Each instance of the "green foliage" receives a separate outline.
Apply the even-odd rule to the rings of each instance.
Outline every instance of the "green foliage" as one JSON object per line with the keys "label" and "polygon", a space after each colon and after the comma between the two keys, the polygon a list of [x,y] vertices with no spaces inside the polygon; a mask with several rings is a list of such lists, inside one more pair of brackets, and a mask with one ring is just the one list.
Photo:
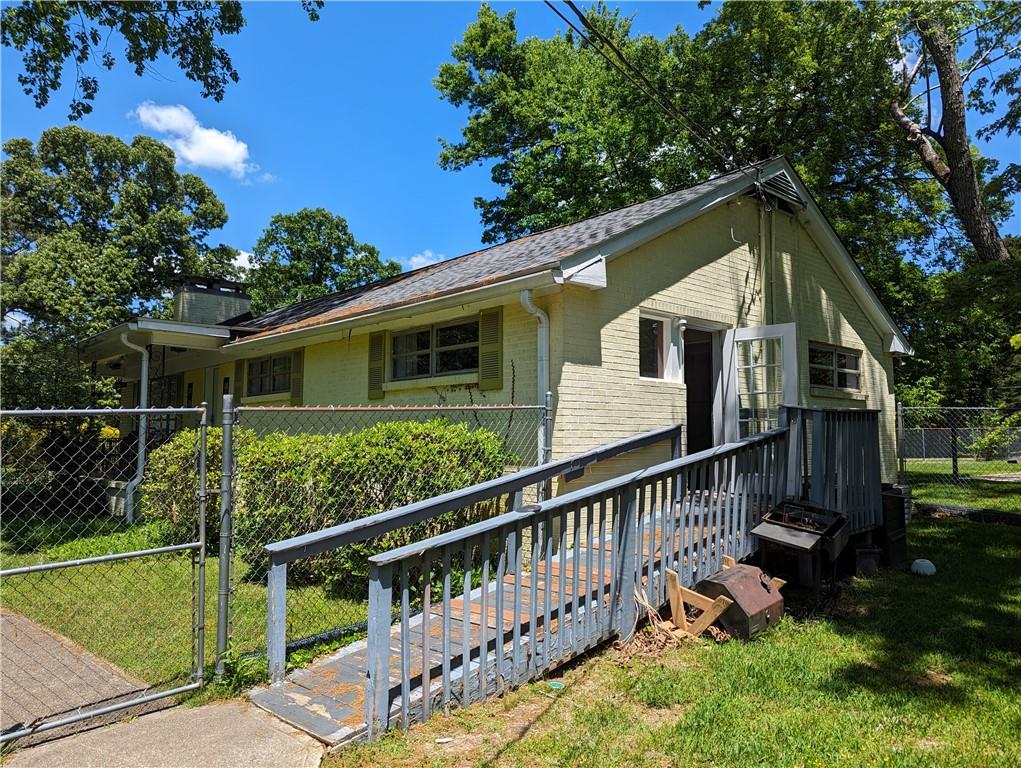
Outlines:
{"label": "green foliage", "polygon": [[[198,452],[199,442],[198,429],[184,429],[173,436],[170,440],[149,453],[144,480],[140,488],[140,516],[143,521],[161,522],[165,545],[193,541],[197,531]],[[209,496],[206,518],[206,537],[208,541],[217,541],[220,532],[218,495],[222,466],[222,428],[207,428],[207,492],[214,495]],[[247,432],[236,429],[239,442],[247,439]]]}
{"label": "green foliage", "polygon": [[[425,422],[382,422],[360,432],[338,435],[272,433],[258,438],[251,431],[238,435],[236,464],[235,551],[247,568],[246,578],[262,579],[266,572],[265,543],[353,520],[499,476],[510,459],[496,433],[440,420]],[[338,591],[363,588],[368,556],[465,524],[493,511],[493,505],[481,505],[453,513],[350,546],[326,556],[297,561],[288,568],[291,584],[326,583]],[[177,540],[195,528],[195,504],[190,502],[196,483],[194,464],[195,433],[187,430],[153,452],[143,491],[143,519],[167,521],[167,529]],[[220,430],[209,430],[209,465],[219,461]],[[207,515],[207,539],[219,536],[214,515]]]}
{"label": "green foliage", "polygon": [[207,245],[208,233],[228,220],[222,203],[198,176],[176,172],[174,151],[150,137],[138,136],[130,143],[73,126],[45,130],[36,144],[23,137],[6,141],[0,170],[2,273],[3,398],[5,407],[108,405],[115,399],[109,382],[93,382],[86,366],[78,362],[75,344],[92,334],[161,305],[165,294],[180,274],[231,276],[232,249]]}
{"label": "green foliage", "polygon": [[[1017,278],[1010,263],[968,275],[976,254],[944,185],[929,172],[891,114],[891,101],[901,88],[902,41],[916,58],[920,52],[916,16],[935,14],[964,37],[977,36],[982,50],[1008,49],[1012,75],[983,77],[984,68],[975,69],[968,99],[972,108],[1000,108],[1016,87],[1018,48],[1009,46],[1021,21],[1021,6],[1006,4],[877,4],[789,2],[785,3],[725,3],[716,7],[703,29],[691,37],[680,29],[663,39],[632,33],[631,19],[598,3],[586,15],[686,118],[687,125],[666,116],[643,93],[572,31],[549,39],[519,36],[513,11],[501,14],[484,4],[441,68],[434,84],[442,98],[468,114],[457,141],[442,141],[440,165],[450,171],[488,162],[499,194],[476,199],[487,241],[494,242],[565,223],[686,186],[726,170],[729,164],[694,135],[709,136],[722,155],[737,164],[783,154],[790,159],[883,301],[920,353],[897,380],[969,404],[996,402],[1004,368],[1008,322],[1014,322]],[[1004,167],[971,151],[984,203],[996,223],[1008,219],[1021,167],[1013,162]],[[1016,131],[1018,111],[1010,100],[1003,120],[975,131]],[[920,119],[924,77],[914,84],[916,99],[904,108],[912,119]]]}
{"label": "green foliage", "polygon": [[982,435],[971,443],[970,448],[980,460],[991,461],[1006,459],[1009,449],[1021,440],[1021,410],[1007,415],[994,414],[991,420],[984,424],[986,428]]}
{"label": "green foliage", "polygon": [[[234,0],[218,2],[84,2],[36,3],[25,0],[19,5],[10,4],[3,9],[1,43],[23,54],[23,73],[17,77],[26,95],[31,96],[39,109],[46,105],[52,92],[61,88],[64,64],[73,63],[75,70],[75,90],[69,109],[69,119],[76,120],[91,112],[99,84],[89,65],[111,70],[118,61],[109,45],[111,35],[118,33],[125,43],[124,58],[139,77],[146,73],[150,63],[164,56],[172,58],[187,78],[201,85],[203,97],[221,101],[230,82],[238,82],[239,76],[226,49],[217,43],[217,37],[238,34],[246,24],[241,3]],[[302,0],[302,6],[311,20],[317,20],[323,0]]]}
{"label": "green foliage", "polygon": [[260,314],[282,305],[313,298],[355,287],[400,273],[401,266],[392,260],[382,261],[376,247],[355,241],[345,219],[322,208],[304,208],[294,213],[274,215],[254,247],[249,278],[253,312]]}

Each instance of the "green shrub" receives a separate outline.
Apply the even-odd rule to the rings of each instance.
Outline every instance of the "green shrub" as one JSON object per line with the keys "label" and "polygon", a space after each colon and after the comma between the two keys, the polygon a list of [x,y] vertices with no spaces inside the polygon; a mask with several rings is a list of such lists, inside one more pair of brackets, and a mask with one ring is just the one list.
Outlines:
{"label": "green shrub", "polygon": [[986,420],[986,430],[983,435],[972,442],[970,448],[980,460],[988,461],[1005,460],[1010,449],[1021,437],[1021,410],[1012,414],[1002,417],[998,413]]}
{"label": "green shrub", "polygon": [[[196,463],[198,440],[198,429],[183,429],[167,442],[148,453],[144,480],[140,488],[140,519],[144,521],[162,521],[163,546],[194,541],[197,532],[198,508],[196,493],[198,486],[198,468]],[[213,495],[219,490],[222,456],[222,430],[218,428],[207,428],[207,486],[208,498],[206,518],[206,537],[208,542],[215,542],[219,535],[219,495]]]}
{"label": "green shrub", "polygon": [[[427,422],[383,422],[356,433],[336,435],[272,433],[258,438],[250,430],[238,433],[234,513],[235,553],[245,565],[245,578],[262,579],[268,563],[262,549],[267,543],[360,518],[500,476],[511,459],[497,434],[438,419]],[[295,584],[322,583],[342,592],[364,589],[368,556],[471,522],[495,511],[494,503],[452,513],[317,557],[298,561],[289,566],[289,581]],[[168,520],[166,530],[179,541],[187,540],[195,526],[194,431],[185,431],[151,453],[143,494],[143,520]],[[209,430],[209,467],[219,467],[221,430]],[[214,542],[218,536],[218,505],[212,500],[207,515],[207,541]]]}

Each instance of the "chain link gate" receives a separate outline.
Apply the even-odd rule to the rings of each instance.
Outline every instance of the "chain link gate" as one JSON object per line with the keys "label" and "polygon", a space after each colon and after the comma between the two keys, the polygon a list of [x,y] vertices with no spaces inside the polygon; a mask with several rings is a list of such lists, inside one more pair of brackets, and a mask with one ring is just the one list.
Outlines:
{"label": "chain link gate", "polygon": [[0,411],[0,507],[0,652],[0,744],[198,689],[203,682],[205,595],[205,550],[207,408],[102,409]]}

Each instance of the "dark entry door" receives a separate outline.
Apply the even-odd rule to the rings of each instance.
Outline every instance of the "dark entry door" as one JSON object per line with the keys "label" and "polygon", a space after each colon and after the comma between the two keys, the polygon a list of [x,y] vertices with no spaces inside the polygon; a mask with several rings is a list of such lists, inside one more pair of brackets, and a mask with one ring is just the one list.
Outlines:
{"label": "dark entry door", "polygon": [[712,415],[713,409],[713,375],[712,347],[713,337],[711,333],[694,329],[687,329],[684,334],[684,377],[687,394],[686,414],[687,418],[687,450],[689,454],[712,447],[713,443]]}

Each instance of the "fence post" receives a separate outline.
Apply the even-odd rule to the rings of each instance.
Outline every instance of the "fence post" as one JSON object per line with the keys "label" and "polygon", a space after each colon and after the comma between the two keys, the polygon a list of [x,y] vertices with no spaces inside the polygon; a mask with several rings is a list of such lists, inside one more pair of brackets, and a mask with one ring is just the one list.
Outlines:
{"label": "fence post", "polygon": [[199,431],[198,483],[197,495],[199,528],[198,533],[199,551],[196,620],[196,647],[197,661],[195,669],[195,681],[202,684],[204,677],[205,651],[205,617],[206,595],[205,569],[206,561],[206,524],[208,489],[207,472],[208,416],[208,403],[202,401]]}
{"label": "fence post", "polygon": [[960,482],[959,467],[959,437],[958,426],[953,413],[951,413],[951,453],[953,478],[954,482]]}
{"label": "fence post", "polygon": [[[553,448],[552,450],[553,396],[551,391],[546,391],[544,398],[544,406],[541,418],[541,451],[540,464],[546,464],[552,462]],[[543,501],[552,497],[552,479],[548,479],[543,482]]]}
{"label": "fence post", "polygon": [[287,579],[287,563],[271,560],[267,580],[267,649],[269,672],[271,683],[276,684],[283,681],[286,667],[286,601]]}
{"label": "fence post", "polygon": [[898,482],[904,485],[906,474],[905,438],[904,427],[904,410],[903,405],[899,400],[896,404],[896,434],[898,465]]}
{"label": "fence post", "polygon": [[625,489],[626,507],[623,514],[617,515],[621,528],[617,538],[621,552],[613,554],[619,557],[618,584],[617,590],[621,604],[621,622],[617,632],[622,640],[627,641],[632,637],[637,621],[637,605],[635,597],[639,575],[635,547],[641,545],[641,540],[636,541],[636,524],[638,513],[638,485],[633,483]]}
{"label": "fence post", "polygon": [[228,628],[230,589],[230,555],[232,535],[232,502],[233,436],[234,412],[232,395],[226,393],[223,397],[222,420],[222,456],[220,494],[220,534],[218,560],[218,590],[216,663],[215,670],[217,678],[222,677],[228,641]]}
{"label": "fence post", "polygon": [[[365,715],[368,740],[373,740],[386,731],[389,719],[389,689],[390,635],[392,608],[393,565],[378,566],[373,563],[370,567],[367,639],[366,643],[367,659],[367,673],[365,697]],[[422,695],[429,695],[427,690]]]}

